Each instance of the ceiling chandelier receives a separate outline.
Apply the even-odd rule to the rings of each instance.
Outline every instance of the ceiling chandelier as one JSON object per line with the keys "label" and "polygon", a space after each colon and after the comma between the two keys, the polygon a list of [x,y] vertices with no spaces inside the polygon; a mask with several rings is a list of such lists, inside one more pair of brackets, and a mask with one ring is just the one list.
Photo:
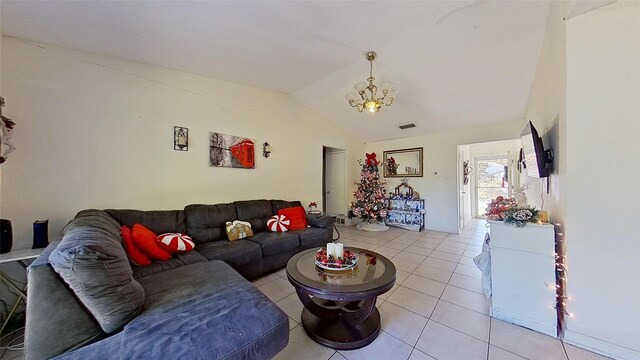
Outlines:
{"label": "ceiling chandelier", "polygon": [[356,108],[360,112],[366,109],[370,112],[374,113],[379,111],[383,104],[390,107],[393,103],[397,94],[397,90],[394,89],[392,82],[384,82],[381,84],[382,96],[379,98],[377,93],[378,89],[374,82],[375,78],[372,73],[373,63],[377,56],[376,52],[371,51],[366,54],[366,58],[370,63],[370,73],[367,82],[359,82],[354,87],[357,92],[351,92],[346,95],[346,98],[351,106]]}

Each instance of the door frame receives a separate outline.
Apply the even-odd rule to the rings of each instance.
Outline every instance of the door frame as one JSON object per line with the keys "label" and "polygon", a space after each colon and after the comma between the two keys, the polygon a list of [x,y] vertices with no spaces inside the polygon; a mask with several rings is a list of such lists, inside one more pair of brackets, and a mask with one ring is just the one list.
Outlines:
{"label": "door frame", "polygon": [[347,210],[346,203],[347,205],[348,180],[347,157],[348,154],[346,149],[338,148],[331,146],[323,145],[322,162],[322,210],[324,214],[327,214],[327,185],[326,187],[327,179],[327,170],[326,166],[327,156],[328,153],[344,153],[344,163],[341,167],[343,171],[344,175],[344,189],[345,193],[341,204],[339,213],[341,215],[343,210],[345,216]]}
{"label": "door frame", "polygon": [[[510,197],[512,193],[512,185],[513,177],[512,173],[511,152],[507,151],[507,152],[503,154],[482,156],[474,156],[473,161],[474,169],[479,169],[478,164],[478,160],[484,160],[507,159],[508,168],[507,175],[508,173],[507,197]],[[478,209],[478,182],[477,180],[479,173],[478,171],[474,171],[473,182],[471,188],[473,193],[472,202],[472,208],[474,211],[473,217],[478,218],[484,218],[486,217],[482,214],[477,213]]]}

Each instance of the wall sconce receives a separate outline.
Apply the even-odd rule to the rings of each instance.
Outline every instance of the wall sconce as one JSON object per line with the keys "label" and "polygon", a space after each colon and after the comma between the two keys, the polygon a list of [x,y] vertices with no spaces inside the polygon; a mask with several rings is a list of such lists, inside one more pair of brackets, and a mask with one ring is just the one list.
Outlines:
{"label": "wall sconce", "polygon": [[184,151],[188,151],[188,128],[176,126],[174,126],[174,150]]}
{"label": "wall sconce", "polygon": [[267,158],[270,156],[271,151],[271,147],[269,143],[267,142],[266,141],[263,145],[263,155],[266,159]]}

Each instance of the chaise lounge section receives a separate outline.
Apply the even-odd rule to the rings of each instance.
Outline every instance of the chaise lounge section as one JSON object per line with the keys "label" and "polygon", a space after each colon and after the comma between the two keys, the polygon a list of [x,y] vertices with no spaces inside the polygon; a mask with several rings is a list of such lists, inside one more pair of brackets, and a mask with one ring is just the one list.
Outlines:
{"label": "chaise lounge section", "polygon": [[[298,201],[266,200],[252,200],[216,205],[188,205],[184,210],[152,211],[128,210],[84,210],[64,229],[64,238],[51,244],[29,268],[25,354],[27,359],[91,359],[165,359],[196,358],[219,359],[269,359],[283,349],[288,341],[288,317],[248,281],[259,276],[283,267],[291,256],[305,249],[322,246],[332,240],[333,218],[308,216],[309,228],[279,234],[268,230],[265,222],[282,208],[301,206]],[[83,279],[91,283],[79,292],[67,277],[81,276],[83,261],[90,261],[90,271],[103,260],[109,262],[108,271],[112,271],[114,261],[126,265],[122,270],[124,275],[109,275],[129,279],[132,288],[141,287],[144,299],[141,307],[129,322],[110,332],[104,330],[104,325],[95,314],[97,306],[83,299],[85,290],[92,292],[93,278]],[[189,234],[197,245],[193,251],[177,255],[166,261],[154,261],[151,265],[140,267],[129,264],[118,232],[122,225],[132,226],[139,223],[156,233],[177,232]],[[254,237],[233,241],[226,240],[225,223],[235,219],[250,222],[254,231]]]}

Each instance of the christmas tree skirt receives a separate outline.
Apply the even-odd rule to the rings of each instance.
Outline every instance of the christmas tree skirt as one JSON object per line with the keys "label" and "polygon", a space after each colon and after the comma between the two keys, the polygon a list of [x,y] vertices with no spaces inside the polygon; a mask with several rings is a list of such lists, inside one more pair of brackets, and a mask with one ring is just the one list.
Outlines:
{"label": "christmas tree skirt", "polygon": [[360,230],[371,231],[385,231],[389,229],[389,227],[384,224],[384,222],[375,223],[371,223],[365,221],[358,223],[355,227]]}

